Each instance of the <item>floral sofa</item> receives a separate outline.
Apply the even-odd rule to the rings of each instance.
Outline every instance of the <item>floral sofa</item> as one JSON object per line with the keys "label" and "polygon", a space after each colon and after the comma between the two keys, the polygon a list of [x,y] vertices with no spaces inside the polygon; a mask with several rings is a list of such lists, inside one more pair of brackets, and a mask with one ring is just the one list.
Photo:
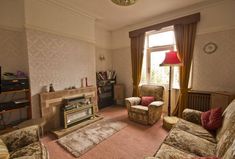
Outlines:
{"label": "floral sofa", "polygon": [[183,113],[183,117],[178,122],[171,130],[159,149],[154,156],[148,158],[157,159],[190,159],[199,157],[212,156],[216,156],[223,159],[235,159],[235,100],[233,100],[225,110],[223,113],[223,121],[222,126],[217,132],[213,134],[209,132],[201,126],[201,119],[200,121],[201,112],[199,111],[189,109],[185,109]]}
{"label": "floral sofa", "polygon": [[45,147],[43,146],[39,140],[39,130],[37,125],[33,126],[32,126],[16,130],[6,134],[0,136],[0,158],[3,159],[9,159],[7,158],[14,159],[47,159],[49,158],[48,153]]}

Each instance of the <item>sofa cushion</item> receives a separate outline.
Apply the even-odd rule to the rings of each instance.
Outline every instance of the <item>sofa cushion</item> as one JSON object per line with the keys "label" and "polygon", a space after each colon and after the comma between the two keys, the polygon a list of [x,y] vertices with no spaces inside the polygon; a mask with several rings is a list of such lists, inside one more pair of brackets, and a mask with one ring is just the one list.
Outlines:
{"label": "sofa cushion", "polygon": [[215,108],[210,110],[206,112],[203,112],[201,115],[201,120],[202,126],[206,129],[210,131],[214,131],[221,127],[222,123],[222,108],[218,107],[220,108]]}
{"label": "sofa cushion", "polygon": [[39,142],[35,142],[29,145],[13,151],[11,152],[10,153],[10,157],[11,159],[20,157],[25,156],[32,156],[36,159],[41,159],[43,154],[42,147],[41,143]]}
{"label": "sofa cushion", "polygon": [[222,125],[220,129],[218,129],[216,137],[217,142],[219,141],[221,137],[225,132],[226,130],[231,128],[233,124],[234,126],[235,124],[235,98],[228,106],[223,113],[223,120]]}
{"label": "sofa cushion", "polygon": [[199,125],[201,125],[201,114],[202,112],[197,110],[191,109],[184,109],[183,114],[182,112],[182,117],[183,119]]}
{"label": "sofa cushion", "polygon": [[181,159],[183,158],[192,159],[196,156],[193,154],[191,154],[180,150],[174,147],[163,143],[155,156],[155,158],[160,159]]}
{"label": "sofa cushion", "polygon": [[235,139],[235,125],[233,125],[233,126],[226,130],[224,134],[221,137],[218,143],[217,142],[216,152],[217,156],[222,157],[229,148],[233,143],[233,142]]}
{"label": "sofa cushion", "polygon": [[140,105],[134,105],[136,106],[131,106],[131,111],[134,112],[143,114],[147,114],[148,112],[148,107]]}
{"label": "sofa cushion", "polygon": [[8,159],[9,157],[9,153],[7,148],[4,142],[0,139],[0,159]]}
{"label": "sofa cushion", "polygon": [[147,106],[154,101],[154,96],[142,96],[141,99],[141,105],[143,106]]}
{"label": "sofa cushion", "polygon": [[167,137],[164,142],[165,143],[172,146],[179,148],[181,150],[189,152],[199,156],[214,156],[215,154],[216,144],[205,139],[199,137],[195,135],[189,133],[185,131],[181,130],[177,128],[173,128]]}
{"label": "sofa cushion", "polygon": [[27,127],[10,132],[0,136],[3,141],[6,145],[9,151],[10,152],[22,147],[26,146],[30,144],[39,140],[38,127],[36,124],[35,126],[33,126]]}
{"label": "sofa cushion", "polygon": [[176,125],[174,126],[179,129],[180,129],[197,136],[201,138],[205,139],[211,142],[216,143],[216,140],[214,136],[208,131],[201,126],[193,123],[191,122],[185,121],[187,120],[180,119]]}

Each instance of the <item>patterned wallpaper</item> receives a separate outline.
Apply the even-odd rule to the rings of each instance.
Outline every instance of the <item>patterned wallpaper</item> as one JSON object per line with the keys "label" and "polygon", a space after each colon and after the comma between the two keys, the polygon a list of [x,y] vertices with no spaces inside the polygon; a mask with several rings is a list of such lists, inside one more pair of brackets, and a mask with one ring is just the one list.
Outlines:
{"label": "patterned wallpaper", "polygon": [[[195,46],[194,56],[193,77],[193,89],[200,90],[223,91],[235,92],[235,35],[235,29],[230,30],[205,34],[199,35],[197,36]],[[209,55],[204,53],[202,49],[204,45],[209,42],[213,42],[217,44],[219,49],[214,53]]]}
{"label": "patterned wallpaper", "polygon": [[61,36],[43,32],[29,29],[27,29],[26,32],[28,49],[29,65],[30,76],[31,86],[32,102],[33,106],[33,118],[38,117],[40,113],[39,104],[39,97],[38,93],[41,92],[43,87],[53,83],[55,90],[62,90],[65,88],[72,86],[80,87],[80,82],[82,77],[88,77],[88,83],[94,85],[95,83],[95,48],[94,44],[89,43]]}
{"label": "patterned wallpaper", "polygon": [[0,28],[0,65],[2,68],[2,72],[14,72],[14,73],[18,70],[28,72],[28,65],[27,52],[25,51],[26,47],[25,32],[21,31],[14,31],[3,29]]}

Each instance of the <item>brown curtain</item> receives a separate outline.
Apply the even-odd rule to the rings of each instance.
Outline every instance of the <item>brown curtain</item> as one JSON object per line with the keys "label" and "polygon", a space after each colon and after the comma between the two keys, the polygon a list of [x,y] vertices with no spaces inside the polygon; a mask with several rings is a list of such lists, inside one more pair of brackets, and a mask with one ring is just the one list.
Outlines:
{"label": "brown curtain", "polygon": [[180,68],[180,92],[179,97],[176,108],[175,109],[173,113],[173,115],[181,117],[182,115],[183,110],[187,107],[188,89],[188,87],[190,72],[191,65],[193,54],[195,40],[196,34],[197,22],[193,23],[187,24],[178,24],[174,25],[175,36],[176,40],[177,49],[179,54],[179,56],[183,64]]}
{"label": "brown curtain", "polygon": [[140,82],[141,78],[142,63],[143,59],[144,44],[145,38],[145,34],[143,33],[138,36],[132,37],[131,38],[131,52],[132,70],[133,88],[133,96],[139,96],[139,93],[138,86]]}

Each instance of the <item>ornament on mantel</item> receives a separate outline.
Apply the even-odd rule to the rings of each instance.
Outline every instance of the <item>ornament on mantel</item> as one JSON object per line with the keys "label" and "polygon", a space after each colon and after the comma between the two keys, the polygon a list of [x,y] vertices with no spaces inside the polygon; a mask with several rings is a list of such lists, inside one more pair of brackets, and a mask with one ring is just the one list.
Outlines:
{"label": "ornament on mantel", "polygon": [[[86,87],[88,87],[88,79],[89,78],[85,77],[81,79],[81,88]],[[85,82],[85,83],[84,84],[84,82]]]}
{"label": "ornament on mantel", "polygon": [[49,92],[55,92],[53,85],[54,84],[50,84],[49,87]]}

